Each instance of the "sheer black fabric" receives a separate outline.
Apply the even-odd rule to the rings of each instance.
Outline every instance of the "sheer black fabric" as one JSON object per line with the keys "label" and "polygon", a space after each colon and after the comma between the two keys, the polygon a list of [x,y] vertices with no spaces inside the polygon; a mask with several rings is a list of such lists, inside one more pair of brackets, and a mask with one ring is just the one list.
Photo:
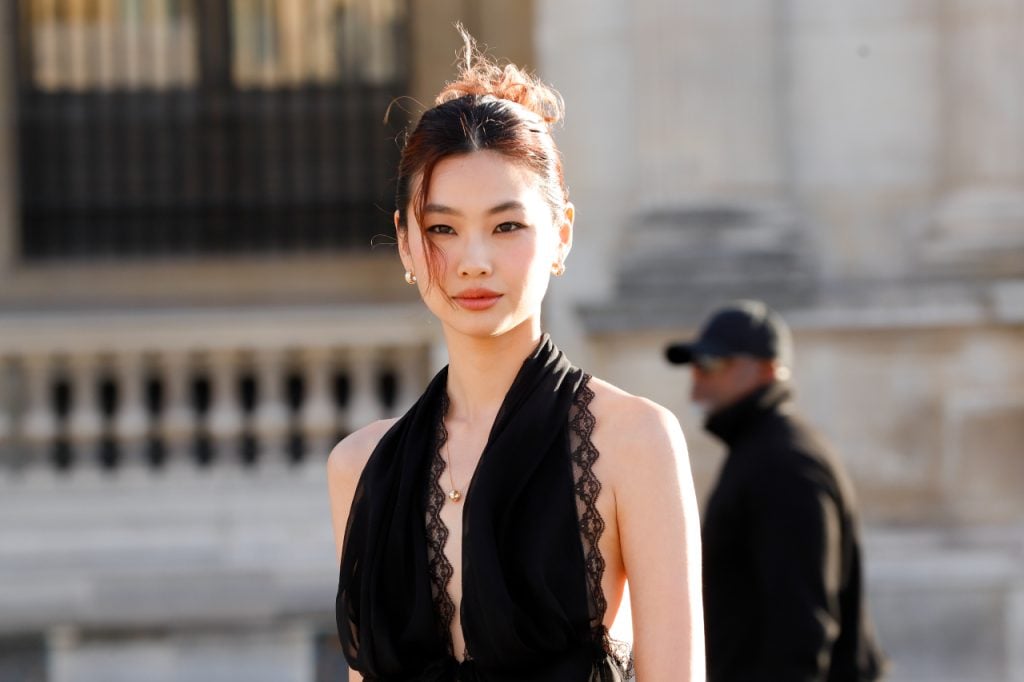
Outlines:
{"label": "sheer black fabric", "polygon": [[437,449],[444,439],[447,370],[440,371],[414,406],[383,436],[361,475],[346,528],[336,607],[339,633],[348,664],[369,680],[423,682],[475,681],[484,682],[621,682],[629,673],[624,656],[617,654],[602,624],[604,599],[600,591],[601,559],[597,544],[603,525],[593,503],[600,488],[591,471],[596,452],[590,443],[587,378],[546,337],[521,368],[500,409],[463,502],[462,622],[467,658],[461,663],[453,656],[448,628],[451,616],[442,598],[452,571],[442,551],[447,530],[430,523],[436,501]]}

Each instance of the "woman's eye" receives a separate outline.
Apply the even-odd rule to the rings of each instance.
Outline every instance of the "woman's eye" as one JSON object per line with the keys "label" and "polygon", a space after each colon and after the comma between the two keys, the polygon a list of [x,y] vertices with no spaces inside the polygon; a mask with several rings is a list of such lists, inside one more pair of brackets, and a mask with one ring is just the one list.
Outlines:
{"label": "woman's eye", "polygon": [[499,224],[495,229],[496,232],[502,233],[506,232],[510,232],[524,228],[526,226],[521,223],[509,221]]}
{"label": "woman's eye", "polygon": [[454,234],[454,230],[451,226],[445,225],[434,225],[427,228],[427,233],[440,234]]}

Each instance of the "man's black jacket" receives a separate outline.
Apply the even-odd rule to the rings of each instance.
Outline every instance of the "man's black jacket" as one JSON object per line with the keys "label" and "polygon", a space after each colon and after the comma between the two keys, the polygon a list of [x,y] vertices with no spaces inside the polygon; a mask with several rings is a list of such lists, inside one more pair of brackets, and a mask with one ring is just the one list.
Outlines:
{"label": "man's black jacket", "polygon": [[777,382],[710,416],[705,427],[728,444],[728,456],[705,512],[703,531],[704,589],[709,681],[874,681],[882,676],[883,658],[876,645],[862,590],[861,555],[852,488],[839,461],[793,410],[790,390]]}

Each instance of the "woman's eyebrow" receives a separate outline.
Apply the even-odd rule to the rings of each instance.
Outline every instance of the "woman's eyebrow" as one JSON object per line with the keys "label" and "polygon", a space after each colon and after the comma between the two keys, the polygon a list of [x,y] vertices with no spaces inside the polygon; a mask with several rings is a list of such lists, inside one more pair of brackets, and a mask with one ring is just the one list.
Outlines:
{"label": "woman's eyebrow", "polygon": [[[424,206],[424,213],[434,213],[448,215],[463,216],[463,213],[457,209],[446,205],[435,203],[430,203]],[[490,215],[512,210],[518,210],[525,211],[525,207],[519,200],[510,200],[499,204],[486,211]]]}
{"label": "woman's eyebrow", "polygon": [[461,216],[463,214],[456,209],[445,205],[434,203],[430,203],[424,206],[424,213],[436,213]]}
{"label": "woman's eyebrow", "polygon": [[491,215],[512,210],[518,210],[525,211],[525,206],[520,202],[516,200],[510,200],[497,205],[489,210],[487,213]]}

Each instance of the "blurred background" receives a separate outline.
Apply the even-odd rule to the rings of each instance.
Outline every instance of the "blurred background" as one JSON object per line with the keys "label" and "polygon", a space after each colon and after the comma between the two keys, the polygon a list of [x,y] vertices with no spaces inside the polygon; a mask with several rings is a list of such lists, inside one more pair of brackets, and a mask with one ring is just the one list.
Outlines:
{"label": "blurred background", "polygon": [[682,420],[702,501],[714,480],[722,453],[688,410],[689,374],[662,361],[665,342],[690,336],[711,307],[735,297],[761,297],[795,327],[797,403],[838,448],[858,487],[866,537],[868,593],[897,681],[997,682],[1024,681],[1024,0],[0,0],[0,680],[6,682],[231,681],[304,682],[341,679],[343,665],[332,625],[336,572],[323,464],[333,443],[351,429],[409,405],[444,358],[439,329],[407,288],[390,237],[396,137],[453,74],[459,20],[495,55],[530,67],[562,91],[568,120],[557,132],[578,217],[575,248],[547,303],[546,325],[575,362],[618,385],[669,406]]}

